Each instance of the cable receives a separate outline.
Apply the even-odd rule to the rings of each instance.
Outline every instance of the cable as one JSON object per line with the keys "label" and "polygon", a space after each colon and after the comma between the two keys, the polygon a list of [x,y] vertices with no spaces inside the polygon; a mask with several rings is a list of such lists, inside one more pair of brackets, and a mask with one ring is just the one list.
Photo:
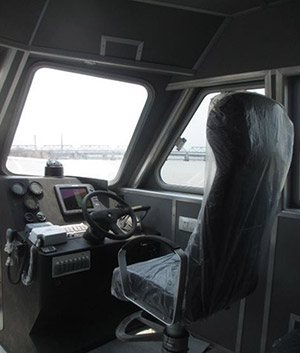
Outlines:
{"label": "cable", "polygon": [[26,246],[26,242],[29,236],[29,232],[25,237],[22,242],[17,241],[16,238],[16,231],[9,228],[8,227],[6,234],[7,241],[5,245],[4,251],[8,253],[8,256],[5,264],[7,267],[7,277],[10,284],[15,285],[19,284],[22,278],[22,274],[24,271],[25,266],[28,256],[26,249],[25,248],[24,255],[24,256],[19,268],[16,279],[13,279],[12,276],[11,271],[11,267],[13,267],[14,263],[13,254],[17,257],[16,253],[19,249],[20,246],[24,247]]}
{"label": "cable", "polygon": [[28,286],[32,284],[33,281],[34,257],[38,249],[40,248],[41,244],[41,239],[37,239],[36,243],[31,246],[30,249],[30,257],[28,271],[23,271],[21,275],[22,283],[26,286]]}

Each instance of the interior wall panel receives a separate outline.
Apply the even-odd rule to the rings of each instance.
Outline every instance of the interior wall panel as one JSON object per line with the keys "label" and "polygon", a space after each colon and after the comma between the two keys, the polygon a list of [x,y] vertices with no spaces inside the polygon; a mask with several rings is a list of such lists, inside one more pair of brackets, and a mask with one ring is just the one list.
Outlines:
{"label": "interior wall panel", "polygon": [[214,314],[207,319],[200,320],[192,324],[189,328],[190,332],[197,337],[202,338],[211,342],[218,345],[218,346],[223,347],[231,352],[240,353],[235,351],[237,335],[240,303],[238,302],[227,309]]}
{"label": "interior wall panel", "polygon": [[212,48],[201,65],[197,74],[198,78],[210,77],[275,68],[300,65],[300,48],[299,44],[300,36],[300,23],[299,19],[300,7],[300,2],[294,1],[279,6],[268,8],[262,11],[246,14],[232,19],[222,35]]}
{"label": "interior wall panel", "polygon": [[176,214],[175,239],[175,243],[179,245],[184,249],[186,246],[188,242],[191,233],[185,231],[179,230],[178,224],[179,222],[179,216],[193,218],[197,219],[200,209],[201,206],[200,199],[198,203],[191,202],[177,201],[176,204]]}
{"label": "interior wall panel", "polygon": [[158,197],[149,195],[126,192],[124,196],[125,201],[131,206],[135,206],[139,205],[150,206],[151,208],[147,215],[143,221],[143,227],[153,229],[160,233],[163,236],[169,239],[172,239],[172,200]]}
{"label": "interior wall panel", "polygon": [[270,312],[267,346],[270,347],[275,340],[288,333],[290,321],[293,317],[293,315],[298,317],[298,329],[300,320],[300,282],[299,278],[300,260],[299,254],[300,248],[300,236],[299,232],[300,226],[300,219],[295,219],[284,217],[279,217],[278,230],[276,246],[275,260],[272,292]]}

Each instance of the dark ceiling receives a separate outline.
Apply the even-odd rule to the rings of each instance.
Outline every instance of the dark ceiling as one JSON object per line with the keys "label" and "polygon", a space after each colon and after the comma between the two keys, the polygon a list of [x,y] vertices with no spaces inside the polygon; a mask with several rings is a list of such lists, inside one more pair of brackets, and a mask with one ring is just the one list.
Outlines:
{"label": "dark ceiling", "polygon": [[222,16],[227,16],[239,14],[251,10],[256,9],[260,7],[265,7],[273,3],[279,3],[290,1],[288,0],[280,0],[282,1],[274,0],[131,0],[155,5],[167,6],[178,7],[182,9],[186,9],[192,11],[206,12]]}
{"label": "dark ceiling", "polygon": [[[192,69],[199,58],[210,44],[228,17],[240,15],[246,11],[257,11],[262,10],[267,6],[290,1],[287,0],[152,0],[8,0],[0,0],[0,43],[10,43],[24,46],[29,49],[36,48],[41,50],[63,51],[75,56],[88,55],[101,57],[100,48],[104,36],[121,38],[125,40],[143,42],[141,62],[155,64]],[[135,56],[131,57],[136,48],[123,43],[110,43],[110,51],[105,53],[106,57],[136,60]]]}

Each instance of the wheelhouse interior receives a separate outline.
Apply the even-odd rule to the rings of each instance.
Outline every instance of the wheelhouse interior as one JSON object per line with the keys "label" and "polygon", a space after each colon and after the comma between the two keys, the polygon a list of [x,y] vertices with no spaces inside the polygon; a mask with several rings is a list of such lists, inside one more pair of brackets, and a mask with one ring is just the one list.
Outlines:
{"label": "wheelhouse interior", "polygon": [[[6,353],[97,352],[112,352],[161,351],[152,341],[136,347],[115,341],[115,330],[123,318],[137,310],[134,304],[118,300],[111,295],[111,280],[113,271],[118,265],[118,251],[126,243],[136,217],[135,235],[157,235],[174,242],[184,249],[195,227],[205,191],[206,137],[206,122],[211,99],[220,93],[235,92],[252,92],[272,98],[284,106],[295,127],[294,149],[292,162],[279,205],[278,216],[267,236],[263,238],[257,287],[252,294],[204,320],[189,324],[188,331],[194,338],[191,346],[196,352],[267,353],[275,341],[286,334],[300,328],[299,238],[300,220],[299,137],[300,111],[299,100],[300,88],[299,1],[293,0],[184,0],[26,0],[1,0],[0,5],[0,247],[1,254],[0,289],[0,344]],[[116,225],[122,236],[117,239],[104,237],[100,242],[87,241],[83,236],[89,227],[84,213],[120,205],[118,200],[103,196],[89,198],[82,211],[83,197],[96,191],[110,191],[133,208],[135,216],[122,218]],[[46,225],[61,226],[65,234],[50,233],[41,240],[43,246],[36,251],[31,245],[39,240],[38,228]],[[155,255],[158,250],[152,242],[141,245],[133,258],[135,262]]]}

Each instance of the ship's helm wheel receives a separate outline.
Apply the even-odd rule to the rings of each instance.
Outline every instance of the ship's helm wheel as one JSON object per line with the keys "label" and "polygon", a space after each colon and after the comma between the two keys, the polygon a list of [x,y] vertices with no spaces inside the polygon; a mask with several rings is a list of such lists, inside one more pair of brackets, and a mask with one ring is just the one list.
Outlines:
{"label": "ship's helm wheel", "polygon": [[[136,217],[131,207],[121,198],[112,192],[104,191],[94,191],[85,196],[82,203],[82,209],[83,215],[86,221],[90,226],[90,234],[86,233],[85,237],[88,241],[95,240],[95,242],[100,241],[105,237],[115,240],[124,240],[132,236],[136,232],[137,224]],[[96,211],[89,211],[89,204],[91,204],[91,198],[100,196],[104,196],[117,202],[117,206],[113,208],[108,208]],[[131,216],[131,230],[126,230],[126,232],[118,226],[118,220],[127,215]]]}

